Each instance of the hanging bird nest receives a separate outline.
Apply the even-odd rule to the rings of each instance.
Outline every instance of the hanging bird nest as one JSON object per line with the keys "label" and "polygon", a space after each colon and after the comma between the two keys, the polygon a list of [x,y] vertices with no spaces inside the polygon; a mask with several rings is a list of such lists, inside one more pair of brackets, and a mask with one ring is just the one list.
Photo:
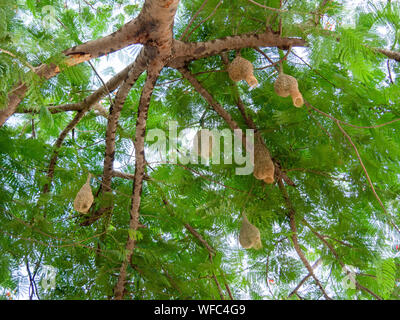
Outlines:
{"label": "hanging bird nest", "polygon": [[275,167],[268,150],[265,145],[260,135],[257,133],[255,134],[254,153],[254,169],[253,174],[256,179],[263,180],[267,183],[272,184],[274,181],[274,175]]}
{"label": "hanging bird nest", "polygon": [[289,75],[287,75],[282,72],[280,72],[274,84],[274,89],[277,95],[283,97],[287,97],[290,95],[292,98],[293,104],[297,107],[301,107],[304,103],[302,95],[299,90],[298,88],[298,84],[297,79]]}
{"label": "hanging bird nest", "polygon": [[251,62],[245,59],[240,56],[236,56],[236,58],[229,64],[228,68],[228,72],[231,79],[236,82],[241,80],[245,80],[251,88],[257,87],[258,83],[258,82],[253,73],[253,66]]}
{"label": "hanging bird nest", "polygon": [[193,147],[192,149],[194,153],[203,158],[208,159],[212,157],[213,143],[213,135],[211,131],[207,129],[200,129],[196,134],[193,140]]}
{"label": "hanging bird nest", "polygon": [[89,210],[94,200],[94,199],[90,185],[91,174],[89,174],[86,182],[81,188],[77,194],[74,201],[74,209],[79,212],[82,213],[87,213]]}
{"label": "hanging bird nest", "polygon": [[249,222],[246,216],[247,215],[243,215],[243,218],[239,236],[239,241],[242,247],[246,249],[255,248],[253,249],[258,249],[262,248],[261,238],[260,236],[260,232],[257,227],[256,227]]}

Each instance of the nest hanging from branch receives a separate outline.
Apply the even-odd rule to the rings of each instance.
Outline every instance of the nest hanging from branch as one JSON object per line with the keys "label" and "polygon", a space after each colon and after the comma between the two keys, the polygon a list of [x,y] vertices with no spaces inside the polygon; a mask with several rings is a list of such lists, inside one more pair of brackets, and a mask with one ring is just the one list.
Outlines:
{"label": "nest hanging from branch", "polygon": [[241,80],[245,80],[251,88],[257,87],[258,83],[258,82],[253,73],[253,66],[251,62],[245,59],[240,56],[236,56],[236,58],[229,64],[228,68],[228,72],[231,79],[236,82]]}
{"label": "nest hanging from branch", "polygon": [[262,180],[271,185],[274,181],[274,173],[275,169],[274,164],[269,153],[269,152],[264,144],[261,136],[257,133],[255,134],[254,153],[254,169],[253,174],[256,179]]}
{"label": "nest hanging from branch", "polygon": [[274,89],[277,95],[283,97],[288,97],[289,95],[293,98],[292,99],[294,106],[299,107],[301,107],[304,103],[302,95],[298,88],[298,84],[297,79],[289,75],[287,75],[282,72],[280,72],[274,84]]}
{"label": "nest hanging from branch", "polygon": [[262,246],[260,232],[257,227],[256,227],[249,222],[245,214],[244,213],[242,223],[239,236],[239,241],[242,247],[246,249],[248,249],[253,248],[258,250],[258,249],[262,248]]}
{"label": "nest hanging from branch", "polygon": [[193,147],[192,149],[194,153],[203,158],[208,159],[212,157],[213,143],[213,135],[211,131],[207,129],[200,129],[196,134],[193,140]]}
{"label": "nest hanging from branch", "polygon": [[81,188],[77,194],[74,200],[74,209],[79,212],[82,213],[87,213],[89,210],[94,200],[94,199],[90,185],[91,174],[89,174],[86,182]]}

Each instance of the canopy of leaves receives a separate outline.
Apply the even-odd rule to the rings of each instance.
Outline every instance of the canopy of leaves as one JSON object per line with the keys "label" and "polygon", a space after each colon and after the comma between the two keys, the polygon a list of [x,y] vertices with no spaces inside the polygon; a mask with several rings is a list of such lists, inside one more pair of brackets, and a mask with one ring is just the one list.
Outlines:
{"label": "canopy of leaves", "polygon": [[[195,42],[264,31],[267,26],[285,37],[298,37],[307,40],[307,47],[293,49],[282,62],[284,72],[295,77],[306,103],[302,108],[294,108],[291,99],[277,96],[272,88],[278,71],[267,66],[282,59],[287,52],[275,47],[241,49],[241,55],[253,63],[259,86],[252,91],[244,80],[235,84],[228,76],[223,59],[220,54],[190,62],[188,67],[213,98],[225,108],[242,129],[249,129],[238,107],[239,96],[262,136],[272,156],[294,185],[267,184],[249,175],[236,175],[236,164],[172,164],[158,161],[156,148],[150,142],[146,144],[147,176],[141,196],[140,222],[146,227],[133,231],[129,227],[133,180],[116,177],[112,179],[112,192],[101,193],[107,119],[94,109],[89,111],[67,136],[59,150],[50,192],[42,192],[48,181],[47,171],[59,136],[77,112],[50,112],[52,106],[79,102],[104,83],[97,73],[108,78],[133,61],[139,48],[134,46],[101,58],[63,69],[57,76],[45,82],[30,70],[44,63],[61,63],[63,50],[116,31],[140,12],[144,1],[122,0],[0,0],[0,107],[7,105],[7,95],[20,80],[30,87],[17,112],[0,130],[0,292],[2,299],[10,298],[6,293],[15,290],[15,297],[49,299],[111,299],[125,255],[127,237],[135,238],[135,249],[127,270],[126,299],[319,299],[324,296],[295,250],[289,216],[294,210],[299,248],[309,263],[322,262],[314,271],[329,297],[336,299],[399,299],[400,260],[396,254],[399,247],[400,137],[395,133],[400,126],[400,64],[379,52],[375,48],[399,51],[400,5],[395,1],[372,1],[351,11],[344,1],[289,0],[247,1],[207,1],[186,33],[188,23],[202,5],[204,0],[181,0],[174,21],[174,39],[185,33],[185,41]],[[159,76],[150,105],[146,129],[168,130],[168,120],[177,120],[179,131],[188,128],[229,129],[228,125],[177,70],[165,67]],[[131,90],[123,107],[116,134],[115,170],[128,174],[135,173],[133,145],[137,110],[145,76],[142,75]],[[91,185],[95,197],[94,210],[106,203],[112,206],[111,212],[89,226],[81,226],[82,216],[73,209],[73,199],[90,173],[94,176]],[[241,249],[238,239],[243,211],[260,232],[263,249]],[[57,269],[56,288],[47,290],[39,283],[47,264]],[[109,112],[112,93],[99,102]],[[357,285],[344,285],[351,274]],[[231,51],[226,55],[231,62],[238,52]],[[187,226],[193,228],[201,237],[196,237]]]}

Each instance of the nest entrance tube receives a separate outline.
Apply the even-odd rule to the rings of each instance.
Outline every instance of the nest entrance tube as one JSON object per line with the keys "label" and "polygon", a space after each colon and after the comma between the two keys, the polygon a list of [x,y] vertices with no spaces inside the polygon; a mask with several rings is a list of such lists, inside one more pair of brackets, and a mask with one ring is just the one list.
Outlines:
{"label": "nest entrance tube", "polygon": [[258,249],[262,248],[262,246],[260,232],[257,227],[256,227],[249,222],[245,214],[244,213],[240,231],[239,240],[240,243],[243,248],[248,249],[253,248],[258,250]]}
{"label": "nest entrance tube", "polygon": [[245,59],[240,56],[238,56],[229,64],[228,68],[228,72],[231,79],[236,82],[241,80],[245,80],[251,88],[257,87],[258,83],[258,82],[253,73],[254,69],[252,63],[249,61]]}
{"label": "nest entrance tube", "polygon": [[90,185],[91,174],[89,174],[86,182],[81,188],[77,194],[74,200],[74,209],[79,212],[82,213],[87,213],[89,210],[94,200],[94,199]]}

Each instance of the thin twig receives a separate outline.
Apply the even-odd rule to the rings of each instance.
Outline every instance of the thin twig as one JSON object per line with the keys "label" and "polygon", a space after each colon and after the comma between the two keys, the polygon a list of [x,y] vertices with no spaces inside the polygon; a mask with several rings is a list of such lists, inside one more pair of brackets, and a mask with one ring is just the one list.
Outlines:
{"label": "thin twig", "polygon": [[388,74],[391,84],[395,84],[394,83],[392,76],[390,65],[390,59],[387,59],[387,64]]}
{"label": "thin twig", "polygon": [[[336,121],[337,126],[347,139],[352,146],[355,151],[356,155],[365,174],[372,191],[374,195],[378,201],[383,210],[385,214],[392,218],[390,214],[387,211],[383,203],[380,198],[376,192],[370,177],[366,168],[359,153],[357,148],[351,138],[347,133],[340,125],[339,121]],[[396,224],[391,219],[390,222],[395,229],[400,233],[400,231]]]}
{"label": "thin twig", "polygon": [[397,118],[388,122],[382,124],[371,126],[359,126],[348,123],[342,120],[338,119],[333,116],[322,111],[311,105],[308,101],[304,100],[305,105],[310,108],[319,113],[325,116],[338,123],[355,128],[360,129],[374,129],[382,127],[396,122],[400,121],[400,118]]}
{"label": "thin twig", "polygon": [[281,178],[277,179],[279,188],[285,201],[286,207],[289,212],[289,216],[290,222],[289,220],[290,227],[292,232],[291,237],[294,247],[300,259],[303,263],[306,268],[314,279],[317,285],[327,300],[332,300],[327,294],[321,283],[315,275],[313,269],[308,261],[305,256],[298,242],[298,234],[296,224],[295,215],[295,211],[286,189],[283,183]]}
{"label": "thin twig", "polygon": [[111,106],[112,104],[112,100],[111,93],[106,84],[100,75],[97,71],[93,64],[88,60],[88,62],[94,72],[104,87],[108,94],[109,99],[110,103]]}
{"label": "thin twig", "polygon": [[4,49],[0,48],[0,53],[2,52],[14,58],[15,59],[16,59],[22,63],[26,66],[33,72],[35,72],[35,69],[32,65],[25,61],[23,61],[14,54],[9,51],[8,51]]}
{"label": "thin twig", "polygon": [[187,40],[194,31],[204,23],[208,20],[214,15],[221,4],[222,4],[223,0],[220,0],[219,2],[209,16],[204,19],[195,27],[192,30],[183,40]]}
{"label": "thin twig", "polygon": [[186,28],[180,37],[179,40],[182,40],[186,35],[188,31],[192,25],[194,21],[203,9],[207,3],[208,1],[209,0],[204,0],[202,4],[198,10],[193,16],[189,22],[188,26]]}
{"label": "thin twig", "polygon": [[[297,294],[297,292],[306,281],[310,276],[311,278],[311,273],[307,273],[309,274],[305,276],[295,288],[288,296],[289,299],[292,295]],[[320,257],[312,266],[313,271],[315,269],[321,264],[322,260]]]}
{"label": "thin twig", "polygon": [[[308,227],[315,236],[323,242],[323,243],[332,253],[341,266],[343,270],[348,275],[351,271],[347,270],[346,266],[342,260],[340,258],[338,254],[332,245],[327,241],[326,241],[324,237],[320,234],[303,218],[302,222]],[[379,300],[383,299],[369,289],[365,287],[360,284],[354,278],[354,282],[356,286],[356,287],[366,292],[367,292]]]}
{"label": "thin twig", "polygon": [[276,63],[271,60],[268,56],[268,55],[264,53],[261,49],[257,48],[255,48],[255,50],[264,56],[271,64],[272,65],[273,65],[278,72],[280,71],[278,66],[277,68],[277,64],[281,62],[282,61],[279,61]]}
{"label": "thin twig", "polygon": [[276,66],[286,60],[288,56],[292,51],[292,47],[290,46],[285,55],[279,60],[275,62],[272,61],[261,49],[257,48],[256,47],[256,51],[257,51],[263,55],[271,64],[263,67],[257,68],[254,69],[258,70],[262,70],[271,67],[275,67],[279,72],[279,70]]}
{"label": "thin twig", "polygon": [[332,85],[333,87],[337,88],[337,86],[324,76],[318,71],[316,70],[302,58],[299,56],[294,52],[292,52],[292,54],[302,61],[305,65],[306,65],[315,73]]}

